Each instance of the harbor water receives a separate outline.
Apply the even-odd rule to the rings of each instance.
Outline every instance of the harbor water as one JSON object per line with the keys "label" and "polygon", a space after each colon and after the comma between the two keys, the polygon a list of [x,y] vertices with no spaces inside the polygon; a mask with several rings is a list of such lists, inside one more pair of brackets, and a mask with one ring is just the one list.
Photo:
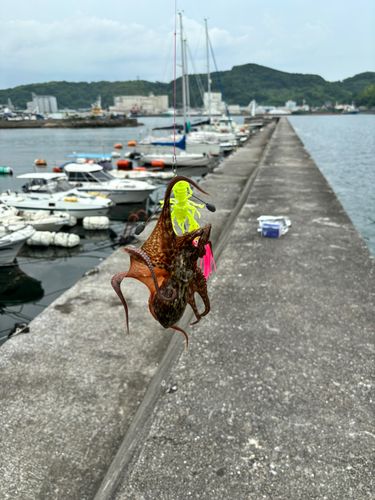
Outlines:
{"label": "harbor water", "polygon": [[290,122],[321,171],[330,184],[352,221],[369,248],[373,256],[375,255],[375,114],[364,115],[358,114],[357,115],[325,116],[292,116],[288,118]]}

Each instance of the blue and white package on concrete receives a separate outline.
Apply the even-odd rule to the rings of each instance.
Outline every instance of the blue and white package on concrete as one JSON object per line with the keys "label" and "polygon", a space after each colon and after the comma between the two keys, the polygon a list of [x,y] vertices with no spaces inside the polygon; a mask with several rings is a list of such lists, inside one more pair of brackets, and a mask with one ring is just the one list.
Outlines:
{"label": "blue and white package on concrete", "polygon": [[261,236],[264,237],[278,238],[285,234],[288,230],[291,225],[291,220],[283,216],[261,216],[256,219],[259,221],[258,232],[261,232]]}
{"label": "blue and white package on concrete", "polygon": [[264,237],[278,238],[282,236],[282,224],[280,223],[268,223],[266,222],[262,224],[261,231],[261,236]]}

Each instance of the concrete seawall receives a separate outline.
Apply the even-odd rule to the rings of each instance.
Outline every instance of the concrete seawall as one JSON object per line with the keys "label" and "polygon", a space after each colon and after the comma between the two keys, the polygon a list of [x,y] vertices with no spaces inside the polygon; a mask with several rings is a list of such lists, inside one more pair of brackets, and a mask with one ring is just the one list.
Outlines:
{"label": "concrete seawall", "polygon": [[[373,401],[375,262],[333,192],[287,121],[282,118],[269,142],[273,127],[269,126],[201,182],[219,209],[213,216],[204,212],[203,216],[214,223],[213,244],[219,255],[218,271],[209,282],[211,313],[189,332],[190,348],[185,354],[183,336],[160,328],[147,311],[148,290],[135,282],[123,284],[130,311],[130,336],[125,335],[124,311],[109,285],[110,276],[129,267],[125,253],[120,249],[100,266],[100,272],[83,278],[32,322],[30,335],[13,338],[0,349],[1,401],[0,499],[149,499],[224,498],[247,499],[370,499],[373,490],[374,426]],[[260,238],[255,217],[265,214],[290,216],[293,226],[281,239]],[[177,391],[166,391],[176,385]]]}

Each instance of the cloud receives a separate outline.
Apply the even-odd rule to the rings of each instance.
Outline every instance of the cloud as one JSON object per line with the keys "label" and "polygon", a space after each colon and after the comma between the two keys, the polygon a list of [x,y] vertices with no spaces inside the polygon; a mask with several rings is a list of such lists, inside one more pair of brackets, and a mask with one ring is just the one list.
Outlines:
{"label": "cloud", "polygon": [[160,64],[173,40],[172,33],[156,31],[136,23],[124,24],[117,21],[92,17],[83,19],[57,21],[50,23],[43,23],[36,21],[10,21],[4,26],[3,35],[1,64],[2,76],[11,75],[15,68],[21,68],[26,76],[30,71],[33,75],[40,73],[42,79],[49,75],[49,80],[55,80],[63,75],[65,80],[110,79],[134,79],[138,73],[143,77],[154,79],[160,76]]}
{"label": "cloud", "polygon": [[[73,17],[60,17],[58,21],[46,17],[38,17],[31,20],[22,19],[4,20],[2,24],[2,32],[0,66],[0,87],[5,88],[30,83],[65,80],[69,81],[132,80],[139,78],[151,81],[171,81],[173,77],[173,36],[175,24],[174,16],[166,17],[147,9],[142,17],[138,11],[145,8],[146,3],[135,5],[136,12],[132,18],[142,22],[121,22],[124,17],[118,16],[111,19],[98,15],[77,14]],[[352,45],[343,26],[344,37],[330,22],[330,18],[321,19],[316,16],[302,17],[293,12],[285,13],[283,8],[252,11],[229,19],[230,23],[221,22],[216,11],[216,21],[209,20],[209,33],[219,70],[228,70],[237,65],[254,63],[289,72],[317,73],[327,79],[341,79],[352,75],[356,72],[373,70],[368,57],[369,50],[364,44],[358,57],[353,48],[352,62],[342,60],[340,67],[332,62],[342,59],[340,55],[347,53]],[[193,56],[195,71],[206,73],[205,33],[204,24],[184,16],[184,29],[187,34],[190,52]],[[177,58],[180,65],[180,37],[178,32],[178,49]],[[214,66],[211,59],[210,65],[213,72]],[[110,16],[118,12],[112,9]],[[190,72],[193,65],[189,62]],[[177,75],[181,72],[178,66]]]}

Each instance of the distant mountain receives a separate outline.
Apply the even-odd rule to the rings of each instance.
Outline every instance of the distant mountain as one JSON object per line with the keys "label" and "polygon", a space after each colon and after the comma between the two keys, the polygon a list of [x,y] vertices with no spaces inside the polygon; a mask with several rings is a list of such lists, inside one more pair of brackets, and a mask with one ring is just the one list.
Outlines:
{"label": "distant mountain", "polygon": [[[254,64],[248,64],[240,66],[234,66],[232,70],[219,72],[219,76],[228,104],[238,104],[246,107],[253,98],[261,105],[282,105],[289,100],[295,101],[300,105],[304,99],[307,104],[315,106],[321,105],[328,101],[345,103],[350,102],[359,94],[375,82],[375,72],[365,72],[339,82],[328,82],[318,75],[288,73]],[[90,83],[84,82],[54,82],[24,85],[10,89],[0,90],[0,103],[6,103],[9,97],[12,101],[13,105],[20,109],[26,109],[26,103],[31,100],[31,92],[41,95],[54,95],[57,99],[58,105],[60,109],[66,108],[70,109],[89,108],[101,94],[103,108],[113,105],[113,97],[120,95],[147,95],[151,92],[155,95],[168,95],[170,104],[173,102],[173,83],[137,81],[111,82],[103,81]],[[196,78],[200,78],[206,88],[207,75],[190,75],[189,79],[190,87],[190,99],[192,107],[202,107],[202,101],[198,89]],[[216,73],[211,74],[213,92],[220,92],[220,85]],[[181,107],[181,77],[177,81],[177,106]]]}
{"label": "distant mountain", "polygon": [[375,107],[375,84],[368,86],[363,92],[362,92],[356,96],[356,105],[359,106],[365,106],[370,109]]}
{"label": "distant mountain", "polygon": [[371,85],[375,84],[375,72],[365,72],[346,79],[341,82],[335,82],[345,90],[355,95],[361,93],[365,89]]}

